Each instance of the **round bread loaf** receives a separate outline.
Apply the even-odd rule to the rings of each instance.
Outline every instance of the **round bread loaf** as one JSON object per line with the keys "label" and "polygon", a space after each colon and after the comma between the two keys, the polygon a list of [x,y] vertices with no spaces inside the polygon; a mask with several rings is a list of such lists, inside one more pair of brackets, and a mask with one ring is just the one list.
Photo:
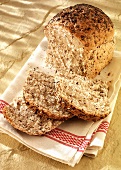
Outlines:
{"label": "round bread loaf", "polygon": [[42,135],[50,131],[60,125],[63,121],[55,120],[48,118],[48,116],[47,115],[42,112],[44,111],[37,110],[37,108],[36,107],[32,107],[28,104],[25,101],[23,97],[20,97],[10,105],[5,106],[3,110],[3,113],[8,122],[16,129],[17,129],[30,135]]}
{"label": "round bread loaf", "polygon": [[114,29],[113,24],[110,18],[100,9],[91,5],[85,4],[76,4],[78,5],[68,7],[64,9],[50,20],[46,26],[44,31],[46,36],[48,40],[48,46],[46,62],[57,69],[64,73],[66,71],[72,71],[75,73],[85,76],[89,78],[94,78],[111,60],[113,56],[114,48]]}

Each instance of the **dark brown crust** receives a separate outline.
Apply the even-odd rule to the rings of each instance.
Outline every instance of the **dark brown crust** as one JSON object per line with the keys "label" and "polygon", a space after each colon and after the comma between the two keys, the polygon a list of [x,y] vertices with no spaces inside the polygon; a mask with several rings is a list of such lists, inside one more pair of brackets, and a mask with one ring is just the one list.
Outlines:
{"label": "dark brown crust", "polygon": [[84,46],[84,48],[90,49],[96,46],[96,47],[99,46],[104,43],[108,42],[112,40],[114,35],[114,31],[113,24],[110,18],[100,9],[91,5],[85,4],[76,4],[78,5],[68,7],[68,8],[63,9],[63,10],[51,19],[47,26],[45,28],[45,34],[47,34],[46,31],[47,30],[57,25],[59,25],[65,28],[71,32],[71,34],[72,34],[78,38]]}

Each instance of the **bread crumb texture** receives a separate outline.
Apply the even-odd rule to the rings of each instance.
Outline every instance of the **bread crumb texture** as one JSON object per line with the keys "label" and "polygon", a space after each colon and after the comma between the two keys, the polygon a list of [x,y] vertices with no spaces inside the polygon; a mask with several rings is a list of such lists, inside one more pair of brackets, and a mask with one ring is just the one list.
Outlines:
{"label": "bread crumb texture", "polygon": [[111,110],[110,111],[110,106],[108,98],[108,82],[105,82],[101,80],[91,80],[84,77],[73,74],[70,76],[71,75],[66,75],[66,78],[62,77],[58,77],[56,78],[58,81],[57,86],[58,92],[60,95],[67,103],[68,108],[70,109],[73,114],[85,120],[89,120],[96,121],[104,118],[108,115],[110,114]]}
{"label": "bread crumb texture", "polygon": [[[66,109],[66,103],[64,103],[63,99],[59,96],[56,90],[55,84],[56,84],[54,77],[50,75],[48,75],[36,69],[30,71],[25,84],[23,91],[25,99],[31,106],[35,106],[36,107],[40,110],[42,110],[50,117],[54,119],[67,119],[73,116],[71,112],[70,111]],[[63,106],[62,108],[62,104],[63,102]]]}
{"label": "bread crumb texture", "polygon": [[17,129],[30,135],[42,135],[50,131],[60,125],[63,121],[55,120],[52,119],[47,116],[42,110],[38,110],[36,107],[32,107],[27,103],[26,102],[22,96],[21,98],[17,98],[16,101],[15,101],[10,105],[5,106],[3,113],[8,122],[16,129]]}

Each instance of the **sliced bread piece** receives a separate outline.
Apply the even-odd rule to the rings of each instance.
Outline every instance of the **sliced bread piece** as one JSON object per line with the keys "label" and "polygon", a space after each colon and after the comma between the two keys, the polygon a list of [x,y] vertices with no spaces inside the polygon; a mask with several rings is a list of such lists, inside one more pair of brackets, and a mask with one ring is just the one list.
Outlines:
{"label": "sliced bread piece", "polygon": [[66,78],[57,76],[56,79],[58,92],[61,97],[67,102],[67,107],[72,113],[80,118],[85,119],[83,120],[96,121],[105,118],[110,112],[110,108],[108,98],[108,87],[107,83],[102,81],[103,80],[90,80],[84,77],[77,75],[73,74],[71,75],[66,75]]}
{"label": "sliced bread piece", "polygon": [[43,113],[43,111],[38,110],[34,107],[30,107],[30,105],[26,103],[23,97],[16,99],[16,102],[14,102],[10,105],[5,106],[3,110],[3,113],[8,122],[16,129],[17,129],[30,135],[42,135],[50,131],[60,125],[63,121],[50,119],[47,115]]}
{"label": "sliced bread piece", "polygon": [[55,80],[53,76],[45,74],[37,69],[31,69],[29,73],[23,89],[23,93],[26,101],[29,102],[30,105],[33,106],[37,107],[39,110],[43,110],[50,118],[62,120],[69,119],[67,118],[73,117],[72,113],[67,109],[66,102],[63,101],[63,100],[58,94],[55,87]]}

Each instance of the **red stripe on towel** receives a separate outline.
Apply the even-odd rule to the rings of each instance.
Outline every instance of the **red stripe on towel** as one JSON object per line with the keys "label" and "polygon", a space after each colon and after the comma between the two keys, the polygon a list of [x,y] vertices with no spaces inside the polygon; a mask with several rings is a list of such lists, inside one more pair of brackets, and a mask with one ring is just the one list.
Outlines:
{"label": "red stripe on towel", "polygon": [[109,122],[107,121],[103,121],[99,126],[96,131],[97,132],[102,132],[106,134],[108,130],[109,126]]}
{"label": "red stripe on towel", "polygon": [[59,128],[56,128],[56,130],[69,134],[78,138],[85,138],[85,136],[80,136],[72,133]]}
{"label": "red stripe on towel", "polygon": [[87,148],[91,141],[93,136],[98,132],[102,132],[106,134],[109,126],[109,122],[105,121],[103,121],[99,126],[96,131],[93,132],[91,139],[86,139],[86,136],[79,136],[66,131],[58,128],[54,129],[48,133],[44,135],[47,137],[62,144],[73,148],[76,149],[81,152],[84,152],[86,148]]}
{"label": "red stripe on towel", "polygon": [[3,109],[7,104],[8,106],[8,103],[3,100],[0,99],[0,113],[2,113]]}
{"label": "red stripe on towel", "polygon": [[79,151],[83,151],[87,142],[83,142],[85,141],[85,136],[79,136],[66,131],[58,128],[57,128],[55,129],[54,129],[46,134],[44,135],[47,137],[62,144],[73,148],[78,150]]}

